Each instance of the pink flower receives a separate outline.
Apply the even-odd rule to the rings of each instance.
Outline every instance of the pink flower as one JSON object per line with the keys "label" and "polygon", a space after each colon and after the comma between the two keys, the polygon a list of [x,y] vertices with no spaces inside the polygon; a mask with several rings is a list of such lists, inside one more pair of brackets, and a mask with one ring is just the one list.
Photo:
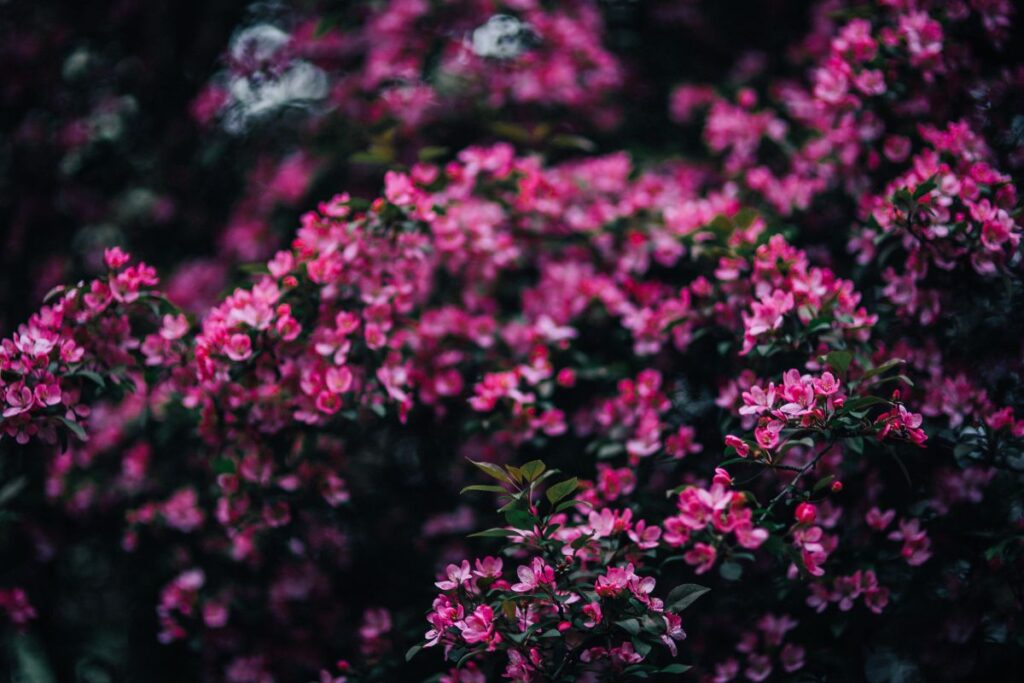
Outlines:
{"label": "pink flower", "polygon": [[696,431],[693,427],[685,426],[681,426],[676,433],[669,435],[665,440],[664,448],[666,453],[675,458],[682,458],[689,454],[694,454],[699,453],[703,450],[703,446],[695,442]]}
{"label": "pink flower", "polygon": [[435,585],[442,590],[454,590],[461,587],[469,585],[472,580],[472,574],[468,560],[463,560],[460,565],[448,564],[446,568],[446,579],[436,582]]}
{"label": "pink flower", "polygon": [[758,415],[772,410],[776,401],[776,392],[774,383],[769,383],[767,390],[763,390],[760,386],[755,385],[750,387],[748,391],[743,392],[742,397],[744,404],[739,410],[740,415]]}
{"label": "pink flower", "polygon": [[717,556],[717,551],[714,546],[703,543],[698,543],[690,550],[684,554],[684,561],[695,567],[695,573],[699,575],[705,573],[710,570],[713,566]]}
{"label": "pink flower", "polygon": [[780,433],[785,424],[779,420],[770,420],[755,428],[755,439],[760,447],[766,450],[770,450],[776,447],[780,441]]}
{"label": "pink flower", "polygon": [[803,502],[798,505],[795,511],[795,519],[801,524],[813,524],[817,517],[817,509],[812,503]]}
{"label": "pink flower", "polygon": [[209,601],[203,605],[203,620],[206,626],[213,629],[222,628],[227,624],[229,617],[229,610],[223,603],[215,601]]}
{"label": "pink flower", "polygon": [[594,628],[601,623],[603,616],[600,604],[596,602],[587,603],[583,608],[583,612],[587,616],[587,620],[584,622],[584,626],[588,628]]}
{"label": "pink flower", "polygon": [[781,662],[784,670],[788,673],[792,673],[799,670],[804,667],[805,652],[804,648],[788,642],[782,649],[779,656]]}
{"label": "pink flower", "polygon": [[733,485],[733,480],[730,474],[724,468],[718,467],[715,471],[712,481],[713,485],[718,485],[725,489]]}
{"label": "pink flower", "polygon": [[733,528],[733,532],[736,537],[737,542],[743,547],[749,549],[755,549],[759,547],[767,540],[769,535],[766,529],[753,526],[752,522],[748,520],[736,524]]}
{"label": "pink flower", "polygon": [[393,171],[388,171],[385,175],[385,195],[390,202],[399,206],[407,206],[414,203],[418,192],[412,183],[409,177],[405,174]]}
{"label": "pink flower", "polygon": [[118,270],[125,266],[130,260],[130,256],[124,252],[118,247],[115,246],[104,250],[104,262],[110,270]]}
{"label": "pink flower", "polygon": [[3,412],[3,418],[11,417],[18,415],[31,409],[33,405],[34,399],[33,392],[27,387],[19,383],[7,387],[5,394],[5,398],[7,405]]}
{"label": "pink flower", "polygon": [[432,611],[428,614],[427,619],[432,628],[425,633],[425,647],[431,647],[437,645],[445,634],[448,628],[462,620],[464,612],[462,605],[452,602],[446,595],[439,595],[434,601]]}
{"label": "pink flower", "polygon": [[347,367],[330,367],[325,374],[325,383],[329,391],[336,393],[344,393],[351,389],[353,382],[353,372]]}
{"label": "pink flower", "polygon": [[174,494],[163,504],[162,513],[167,524],[176,529],[186,533],[194,530],[201,526],[204,520],[204,513],[199,507],[199,500],[196,491],[190,487],[178,491]]}
{"label": "pink flower", "polygon": [[634,572],[634,568],[631,563],[624,567],[611,567],[607,569],[606,573],[598,577],[595,586],[595,591],[597,595],[603,598],[614,598],[619,596],[630,587],[631,583],[639,578]]}
{"label": "pink flower", "polygon": [[225,347],[225,354],[232,360],[238,362],[244,361],[251,357],[252,353],[252,345],[250,337],[244,334],[233,334],[229,339]]}
{"label": "pink flower", "polygon": [[921,565],[931,557],[930,546],[930,540],[924,530],[920,529],[920,521],[915,518],[901,520],[898,525],[898,529],[889,533],[888,539],[903,542],[901,553],[907,563],[912,566]]}
{"label": "pink flower", "polygon": [[769,656],[760,654],[751,654],[748,659],[748,665],[745,671],[745,676],[751,681],[758,683],[765,680],[771,675],[772,671],[771,659]]}
{"label": "pink flower", "polygon": [[511,586],[511,591],[523,593],[531,592],[554,584],[555,577],[553,568],[545,564],[542,558],[534,558],[529,566],[519,566],[517,569],[517,575],[520,581]]}
{"label": "pink flower", "polygon": [[657,547],[659,538],[661,537],[661,529],[655,525],[648,526],[644,520],[640,520],[635,525],[628,533],[629,538],[641,549],[649,549]]}
{"label": "pink flower", "polygon": [[839,391],[840,385],[839,381],[829,372],[824,372],[820,377],[813,380],[814,388],[815,392],[822,396],[829,396],[833,395]]}
{"label": "pink flower", "polygon": [[491,557],[489,556],[482,559],[475,560],[475,564],[476,568],[473,572],[474,575],[482,579],[497,579],[501,578],[502,566],[503,564],[501,558]]}
{"label": "pink flower", "polygon": [[462,636],[467,643],[472,644],[483,642],[491,642],[495,637],[492,608],[487,605],[479,605],[473,613],[461,621],[456,623],[456,627],[460,629]]}
{"label": "pink flower", "polygon": [[890,510],[883,512],[876,506],[868,511],[865,516],[866,523],[873,529],[877,531],[884,531],[891,523],[896,515],[895,510]]}
{"label": "pink flower", "polygon": [[730,434],[725,437],[725,445],[735,449],[739,457],[748,457],[750,452],[750,448],[748,444],[738,437]]}
{"label": "pink flower", "polygon": [[188,332],[189,326],[187,319],[184,314],[173,315],[167,314],[162,317],[162,323],[160,331],[160,336],[169,341],[180,339]]}

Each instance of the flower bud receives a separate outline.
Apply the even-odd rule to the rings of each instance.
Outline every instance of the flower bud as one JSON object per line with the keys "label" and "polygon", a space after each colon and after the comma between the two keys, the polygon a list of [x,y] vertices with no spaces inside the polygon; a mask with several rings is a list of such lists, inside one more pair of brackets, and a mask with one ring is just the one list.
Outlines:
{"label": "flower bud", "polygon": [[801,524],[813,524],[817,517],[817,509],[812,503],[804,502],[796,506],[795,515],[796,520]]}

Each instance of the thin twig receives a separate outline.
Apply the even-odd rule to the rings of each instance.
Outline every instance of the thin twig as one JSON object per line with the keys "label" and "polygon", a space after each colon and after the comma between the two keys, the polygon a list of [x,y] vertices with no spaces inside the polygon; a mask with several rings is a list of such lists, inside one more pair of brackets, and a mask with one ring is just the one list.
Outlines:
{"label": "thin twig", "polygon": [[764,510],[763,510],[759,519],[762,520],[768,516],[776,504],[788,495],[795,491],[796,486],[805,475],[812,470],[817,464],[831,449],[837,441],[833,438],[813,459],[797,471],[797,473],[788,485],[772,499]]}

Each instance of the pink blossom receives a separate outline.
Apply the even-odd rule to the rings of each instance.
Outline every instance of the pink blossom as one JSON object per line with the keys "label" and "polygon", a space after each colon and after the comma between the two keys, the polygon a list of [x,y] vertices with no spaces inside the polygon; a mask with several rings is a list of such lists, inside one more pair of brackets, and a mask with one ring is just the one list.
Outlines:
{"label": "pink blossom", "polygon": [[689,564],[695,568],[695,573],[699,575],[704,573],[710,570],[714,564],[717,554],[715,547],[704,543],[696,543],[693,548],[684,554],[684,560]]}

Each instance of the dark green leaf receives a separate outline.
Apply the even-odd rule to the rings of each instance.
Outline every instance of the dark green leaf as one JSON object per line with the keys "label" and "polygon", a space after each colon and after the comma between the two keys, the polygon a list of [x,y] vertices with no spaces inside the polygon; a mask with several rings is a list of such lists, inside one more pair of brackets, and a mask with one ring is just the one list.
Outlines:
{"label": "dark green leaf", "polygon": [[680,663],[675,663],[664,667],[660,669],[660,673],[671,674],[677,674],[684,673],[690,670],[692,667],[688,665],[678,664]]}
{"label": "dark green leaf", "polygon": [[0,490],[0,508],[16,497],[19,492],[25,487],[27,481],[24,476],[20,476],[6,483]]}
{"label": "dark green leaf", "polygon": [[534,516],[527,512],[522,510],[511,510],[505,513],[505,517],[509,524],[517,529],[528,530],[532,530],[536,523]]}
{"label": "dark green leaf", "polygon": [[505,493],[506,489],[503,487],[495,485],[489,485],[477,484],[464,487],[460,492],[460,495],[473,491],[477,491],[499,493]]}
{"label": "dark green leaf", "polygon": [[631,639],[635,650],[640,656],[646,658],[652,649],[652,645],[636,637]]}
{"label": "dark green leaf", "polygon": [[546,490],[546,496],[550,503],[554,504],[574,492],[578,486],[578,479],[574,477],[572,478],[555,484]]}
{"label": "dark green leaf", "polygon": [[852,353],[848,351],[833,351],[825,356],[826,362],[833,368],[841,374],[845,375],[853,358]]}
{"label": "dark green leaf", "polygon": [[95,372],[90,370],[80,370],[72,374],[75,376],[81,376],[95,383],[98,387],[102,389],[106,387],[106,382],[102,376]]}
{"label": "dark green leaf", "polygon": [[743,573],[743,569],[742,566],[734,562],[725,562],[719,567],[719,572],[723,579],[730,581],[736,581],[740,579]]}
{"label": "dark green leaf", "polygon": [[616,621],[615,624],[632,635],[638,635],[640,632],[640,622],[636,618],[632,619],[627,619]]}
{"label": "dark green leaf", "polygon": [[524,464],[520,469],[523,474],[528,481],[533,482],[543,473],[546,468],[544,463],[539,460],[534,460]]}
{"label": "dark green leaf", "polygon": [[694,583],[680,585],[672,589],[666,598],[665,603],[666,609],[677,612],[684,610],[695,601],[705,594],[711,589]]}
{"label": "dark green leaf", "polygon": [[868,379],[874,377],[902,364],[906,362],[902,359],[892,359],[865,372],[863,379]]}
{"label": "dark green leaf", "polygon": [[420,161],[430,161],[444,156],[448,154],[450,150],[446,147],[440,146],[425,146],[418,150],[417,155]]}
{"label": "dark green leaf", "polygon": [[67,427],[80,441],[88,441],[88,435],[82,426],[78,423],[74,422],[63,416],[58,416],[57,419]]}
{"label": "dark green leaf", "polygon": [[487,538],[506,537],[519,533],[511,529],[501,528],[492,528],[487,530],[470,534],[469,537]]}
{"label": "dark green leaf", "polygon": [[482,471],[493,478],[506,483],[511,483],[511,479],[502,467],[495,464],[483,461],[478,461],[468,460],[474,465]]}

